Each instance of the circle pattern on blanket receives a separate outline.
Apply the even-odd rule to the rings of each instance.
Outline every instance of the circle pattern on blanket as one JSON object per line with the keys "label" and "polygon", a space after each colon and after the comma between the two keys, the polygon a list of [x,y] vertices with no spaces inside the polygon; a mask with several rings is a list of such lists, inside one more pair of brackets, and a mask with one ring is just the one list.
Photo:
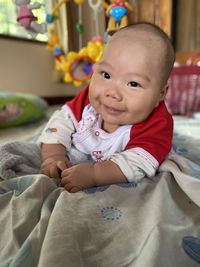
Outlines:
{"label": "circle pattern on blanket", "polygon": [[133,188],[137,187],[137,183],[135,182],[130,182],[128,183],[124,183],[118,184],[116,185],[122,188]]}
{"label": "circle pattern on blanket", "polygon": [[172,145],[174,152],[175,150],[175,154],[176,153],[179,155],[183,156],[187,156],[188,154],[188,150],[186,148],[182,148],[178,146],[175,144]]}
{"label": "circle pattern on blanket", "polygon": [[103,192],[107,190],[109,186],[101,186],[99,187],[95,187],[84,189],[83,190],[85,193],[89,194],[93,194],[99,192]]}
{"label": "circle pattern on blanket", "polygon": [[200,263],[200,239],[196,237],[190,236],[185,236],[184,238],[183,236],[182,242],[182,246],[184,250],[187,254],[189,256],[195,261],[199,263]]}
{"label": "circle pattern on blanket", "polygon": [[110,206],[112,207],[106,207],[101,210],[101,213],[102,217],[108,220],[116,220],[121,219],[119,218],[123,215],[122,214],[121,210],[120,210],[117,208]]}

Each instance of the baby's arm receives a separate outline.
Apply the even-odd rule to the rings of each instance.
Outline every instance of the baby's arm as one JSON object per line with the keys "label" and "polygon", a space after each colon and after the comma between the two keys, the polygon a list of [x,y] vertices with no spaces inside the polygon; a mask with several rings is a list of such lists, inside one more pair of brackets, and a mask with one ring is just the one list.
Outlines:
{"label": "baby's arm", "polygon": [[63,105],[62,109],[55,112],[50,119],[39,138],[41,145],[41,158],[42,162],[40,172],[50,177],[55,178],[60,178],[61,171],[70,166],[70,164],[66,157],[66,150],[71,148],[71,136],[74,131],[74,125],[72,120],[69,115],[69,111]]}
{"label": "baby's arm", "polygon": [[[156,171],[157,167],[152,165],[147,159],[131,150],[129,150],[120,153],[116,153],[112,156],[110,160],[94,163],[82,163],[64,170],[61,175],[61,183],[67,191],[72,192],[76,192],[82,189],[91,187],[98,186],[113,184],[131,182],[137,182],[145,177],[150,177],[154,175]],[[151,157],[150,153],[149,155],[150,159]],[[146,151],[146,156],[148,154]]]}
{"label": "baby's arm", "polygon": [[109,160],[107,161],[100,162],[94,163],[82,163],[71,167],[64,170],[61,175],[62,179],[61,178],[61,183],[65,188],[68,191],[74,193],[86,188],[97,186],[107,185],[127,182],[127,180],[123,173],[120,169],[117,164]]}
{"label": "baby's arm", "polygon": [[62,171],[70,166],[70,162],[66,159],[66,149],[63,145],[59,144],[42,144],[41,149],[41,157],[42,163],[40,169],[40,173],[41,173],[53,178],[60,178],[61,171]]}

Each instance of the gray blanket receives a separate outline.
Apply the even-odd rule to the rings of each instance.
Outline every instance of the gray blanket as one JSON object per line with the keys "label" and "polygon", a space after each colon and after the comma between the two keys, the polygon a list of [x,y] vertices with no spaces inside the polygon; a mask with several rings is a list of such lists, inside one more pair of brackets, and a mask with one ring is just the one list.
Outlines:
{"label": "gray blanket", "polygon": [[69,193],[62,188],[57,186],[53,180],[41,174],[36,174],[40,162],[39,149],[37,145],[17,142],[0,147],[1,163],[1,175],[5,180],[0,182],[0,267],[89,267],[199,267],[200,258],[200,166],[185,158],[177,155],[171,155],[161,166],[156,176],[150,179],[145,179],[139,184],[131,183],[92,188],[73,194]]}
{"label": "gray blanket", "polygon": [[36,174],[38,173],[41,161],[40,158],[40,149],[38,145],[33,143],[24,142],[20,142],[16,141],[17,142],[8,143],[1,146],[0,147],[0,178],[4,179],[8,179],[16,177],[23,175],[32,174]]}
{"label": "gray blanket", "polygon": [[[5,144],[0,146],[0,179],[8,179],[24,175],[33,174],[38,174],[41,162],[40,153],[40,149],[39,144],[35,143],[15,141],[15,142]],[[72,164],[76,164],[82,162],[90,162],[93,160],[89,156],[77,151],[73,146],[70,151],[66,154]]]}

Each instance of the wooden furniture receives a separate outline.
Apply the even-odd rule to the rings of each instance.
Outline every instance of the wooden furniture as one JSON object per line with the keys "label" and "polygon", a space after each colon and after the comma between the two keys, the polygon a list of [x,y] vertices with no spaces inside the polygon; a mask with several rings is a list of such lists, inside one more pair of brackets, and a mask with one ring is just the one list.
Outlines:
{"label": "wooden furniture", "polygon": [[197,51],[192,51],[180,52],[176,52],[176,62],[177,62],[182,65],[185,65],[188,61],[189,59],[193,59],[192,60],[195,66],[196,65],[197,65],[199,61],[200,64],[200,50],[195,50]]}

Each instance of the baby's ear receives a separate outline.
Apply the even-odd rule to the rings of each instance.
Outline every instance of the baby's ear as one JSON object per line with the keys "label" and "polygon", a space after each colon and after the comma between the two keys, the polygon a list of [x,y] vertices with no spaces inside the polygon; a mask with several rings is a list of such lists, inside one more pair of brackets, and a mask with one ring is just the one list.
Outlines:
{"label": "baby's ear", "polygon": [[167,93],[169,85],[168,87],[168,84],[166,84],[162,89],[160,93],[160,101],[164,100],[165,97]]}

